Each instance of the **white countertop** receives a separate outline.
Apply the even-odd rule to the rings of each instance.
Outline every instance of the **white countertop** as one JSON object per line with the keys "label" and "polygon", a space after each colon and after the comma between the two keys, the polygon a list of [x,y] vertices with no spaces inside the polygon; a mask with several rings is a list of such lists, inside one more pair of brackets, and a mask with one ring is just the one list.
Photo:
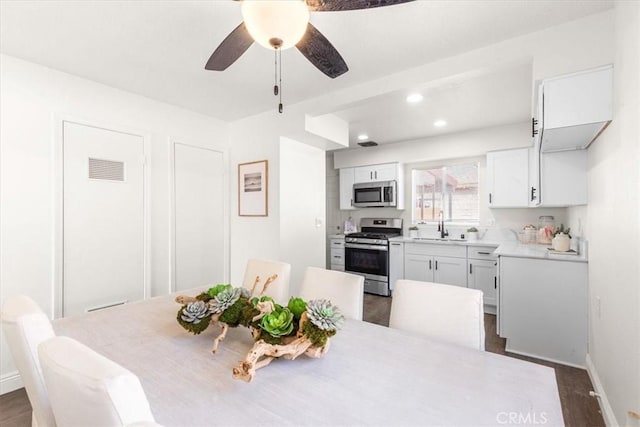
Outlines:
{"label": "white countertop", "polygon": [[549,245],[531,244],[524,244],[514,241],[505,241],[483,240],[472,241],[464,240],[439,240],[419,238],[411,238],[403,236],[400,236],[388,239],[393,242],[446,245],[471,246],[477,246],[496,247],[494,254],[500,256],[527,258],[545,259],[576,262],[588,262],[588,258],[583,255],[557,254],[549,253]]}
{"label": "white countertop", "polygon": [[425,238],[411,238],[404,236],[398,236],[389,239],[390,242],[418,243],[423,244],[455,245],[470,246],[489,246],[498,247],[502,242],[497,241],[483,240],[470,241],[468,240],[441,240]]}
{"label": "white countertop", "polygon": [[345,235],[343,234],[333,234],[328,236],[329,239],[344,239],[345,237]]}
{"label": "white countertop", "polygon": [[588,262],[588,259],[582,254],[578,255],[564,254],[557,254],[549,253],[549,245],[529,244],[523,244],[516,242],[505,242],[498,247],[494,252],[497,256],[503,256],[525,258],[530,258],[556,260],[575,262]]}

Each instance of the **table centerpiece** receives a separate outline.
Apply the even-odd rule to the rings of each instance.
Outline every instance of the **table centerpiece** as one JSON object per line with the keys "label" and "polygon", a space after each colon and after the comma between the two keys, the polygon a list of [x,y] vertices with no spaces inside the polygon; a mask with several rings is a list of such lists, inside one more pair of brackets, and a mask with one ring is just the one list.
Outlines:
{"label": "table centerpiece", "polygon": [[179,295],[175,300],[182,305],[177,314],[177,321],[186,330],[196,335],[201,333],[212,324],[218,324],[222,331],[214,340],[212,353],[216,354],[220,343],[225,337],[229,327],[245,326],[251,331],[255,344],[244,359],[233,368],[233,378],[251,382],[256,370],[267,365],[277,357],[292,360],[303,354],[313,358],[321,357],[328,351],[330,339],[342,325],[344,318],[339,309],[328,300],[320,299],[307,301],[293,296],[284,307],[265,294],[269,286],[278,276],[274,275],[268,278],[259,295],[253,296],[260,279],[256,277],[252,290],[225,284],[218,284],[194,297]]}

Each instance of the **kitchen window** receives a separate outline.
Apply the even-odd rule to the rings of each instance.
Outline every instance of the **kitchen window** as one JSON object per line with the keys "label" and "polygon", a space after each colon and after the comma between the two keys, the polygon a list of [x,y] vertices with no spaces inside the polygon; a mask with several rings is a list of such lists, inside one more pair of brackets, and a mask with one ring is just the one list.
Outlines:
{"label": "kitchen window", "polygon": [[444,220],[449,222],[466,223],[479,223],[479,215],[478,162],[432,168],[416,169],[412,170],[412,215],[413,223],[426,222],[437,222],[441,211],[444,215]]}

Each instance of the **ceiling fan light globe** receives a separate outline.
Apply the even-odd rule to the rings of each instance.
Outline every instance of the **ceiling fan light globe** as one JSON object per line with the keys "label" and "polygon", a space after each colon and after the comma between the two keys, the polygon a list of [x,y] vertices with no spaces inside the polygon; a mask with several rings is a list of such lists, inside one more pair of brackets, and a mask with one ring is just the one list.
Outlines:
{"label": "ceiling fan light globe", "polygon": [[270,43],[270,39],[281,39],[282,43],[279,49],[283,50],[294,46],[305,34],[309,20],[309,11],[305,2],[301,0],[242,0],[241,12],[248,32],[257,43],[269,49],[275,49]]}

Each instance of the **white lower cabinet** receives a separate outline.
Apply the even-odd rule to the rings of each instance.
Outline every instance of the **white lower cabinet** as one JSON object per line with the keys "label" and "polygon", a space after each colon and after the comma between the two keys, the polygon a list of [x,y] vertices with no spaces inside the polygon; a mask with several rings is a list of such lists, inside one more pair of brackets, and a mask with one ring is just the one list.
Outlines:
{"label": "white lower cabinet", "polygon": [[431,244],[422,244],[406,243],[404,254],[404,279],[455,285],[465,287],[467,286],[466,261],[466,247],[462,246],[454,246]]}
{"label": "white lower cabinet", "polygon": [[487,313],[496,314],[497,300],[497,257],[492,254],[496,247],[476,246],[468,246],[467,272],[468,276],[468,287],[480,290],[483,292],[484,311]]}
{"label": "white lower cabinet", "polygon": [[588,264],[583,262],[501,256],[498,263],[499,273],[499,323],[500,335],[507,339],[506,350],[512,352],[584,368],[586,359],[588,331]]}
{"label": "white lower cabinet", "polygon": [[345,271],[345,252],[344,248],[345,240],[342,236],[342,238],[331,238],[329,243],[330,245],[329,262],[330,270]]}
{"label": "white lower cabinet", "polygon": [[392,291],[396,281],[404,277],[404,242],[395,242],[391,241],[389,245],[389,270],[388,274],[389,278],[389,284]]}

